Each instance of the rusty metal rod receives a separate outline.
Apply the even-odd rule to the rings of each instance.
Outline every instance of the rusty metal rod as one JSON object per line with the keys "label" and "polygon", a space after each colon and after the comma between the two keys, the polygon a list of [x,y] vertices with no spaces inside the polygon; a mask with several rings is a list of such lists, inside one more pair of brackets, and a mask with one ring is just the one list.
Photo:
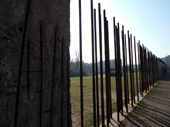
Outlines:
{"label": "rusty metal rod", "polygon": [[133,108],[133,92],[132,79],[132,68],[130,67],[132,67],[131,54],[131,47],[130,42],[129,31],[127,31],[128,39],[129,55],[129,60],[130,74],[130,81],[131,95],[131,105]]}
{"label": "rusty metal rod", "polygon": [[109,77],[108,72],[108,36],[107,29],[108,31],[107,26],[107,20],[105,12],[105,10],[103,10],[103,14],[104,24],[104,38],[105,42],[104,40],[105,48],[105,74],[106,88],[106,108],[107,116],[106,114],[107,120],[107,126],[109,126],[110,119],[109,114],[110,114],[109,109],[109,93],[108,88],[109,82],[108,77],[109,79],[108,75]]}
{"label": "rusty metal rod", "polygon": [[79,43],[80,57],[80,102],[81,100],[80,108],[81,112],[80,110],[81,114],[80,112],[81,116],[81,127],[85,126],[84,125],[83,110],[83,84],[82,69],[82,26],[81,11],[81,0],[79,0]]}
{"label": "rusty metal rod", "polygon": [[40,127],[42,126],[42,91],[43,87],[42,89],[43,85],[43,71],[42,73],[43,69],[43,47],[42,34],[42,23],[40,26],[40,59],[41,65],[40,66],[41,70],[40,68],[41,72],[40,81]]}
{"label": "rusty metal rod", "polygon": [[30,72],[29,74],[30,70],[30,41],[28,37],[27,53],[27,80],[28,94],[28,98],[29,100],[30,88]]}
{"label": "rusty metal rod", "polygon": [[136,75],[136,83],[137,95],[137,99],[139,102],[139,98],[138,85],[138,77],[137,64],[136,51],[136,40],[134,35],[134,49],[135,57],[135,61]]}
{"label": "rusty metal rod", "polygon": [[96,126],[96,110],[95,95],[95,77],[94,62],[94,31],[93,16],[93,0],[91,0],[91,37],[92,41],[91,39],[92,47],[92,78],[93,92],[93,116],[94,126]]}
{"label": "rusty metal rod", "polygon": [[117,121],[119,121],[119,101],[118,88],[118,73],[117,69],[118,71],[117,64],[117,27],[115,25],[115,17],[113,17],[113,27],[114,41],[115,55],[115,66],[116,80],[116,93],[117,107]]}
{"label": "rusty metal rod", "polygon": [[[110,72],[110,59],[109,46],[110,48],[109,43],[109,24],[107,19],[106,21],[106,33],[107,37],[106,35],[107,43],[107,62],[108,76],[108,100],[109,114],[109,118],[113,118],[112,117],[112,107],[111,92],[111,87]],[[109,120],[110,123],[110,119]]]}
{"label": "rusty metal rod", "polygon": [[21,75],[23,60],[24,46],[25,41],[27,26],[28,20],[29,8],[30,4],[30,0],[28,0],[27,9],[25,18],[24,27],[23,35],[22,40],[21,49],[21,53],[19,67],[18,80],[17,91],[16,98],[15,113],[15,119],[14,126],[17,127],[18,112],[18,107],[19,103],[18,105],[19,101],[20,88],[21,80]]}
{"label": "rusty metal rod", "polygon": [[119,97],[120,102],[119,100],[120,105],[120,109],[122,112],[122,116],[123,114],[123,105],[122,90],[122,81],[121,76],[122,78],[122,74],[121,71],[122,73],[121,68],[121,61],[120,46],[120,36],[119,32],[120,34],[119,23],[117,23],[117,48],[118,62],[118,78],[119,84],[118,82],[119,88],[119,95],[120,99]]}
{"label": "rusty metal rod", "polygon": [[70,67],[70,60],[69,62],[70,58],[69,46],[67,49],[67,127],[68,127],[72,126],[68,123],[70,123],[70,118],[71,120],[70,115],[71,117],[70,113],[71,115],[70,108],[70,91],[69,93],[70,89],[70,73],[69,68],[70,70],[69,65]]}
{"label": "rusty metal rod", "polygon": [[142,95],[142,82],[141,69],[141,60],[140,47],[140,40],[138,43],[138,57],[139,71],[139,81],[140,91],[140,95]]}
{"label": "rusty metal rod", "polygon": [[128,66],[127,61],[128,57],[127,54],[127,50],[126,37],[126,33],[125,36],[125,55],[126,69],[126,73],[127,77],[126,75],[127,79],[126,77],[127,89],[127,101],[129,104],[129,86],[128,83],[129,85],[128,80],[128,76],[129,78],[128,71]]}
{"label": "rusty metal rod", "polygon": [[124,33],[124,26],[122,26],[122,48],[123,54],[122,52],[123,56],[123,65],[124,79],[124,90],[125,102],[126,112],[128,112],[128,108],[127,95],[127,85],[126,80],[127,82],[126,77],[127,79],[126,74],[126,68],[125,55],[125,44],[124,40],[125,42]]}
{"label": "rusty metal rod", "polygon": [[56,54],[56,38],[57,26],[55,29],[54,42],[54,52],[53,56],[54,54],[53,59],[53,76],[52,85],[51,89],[52,87],[51,92],[51,111],[50,116],[51,114],[50,118],[51,116],[50,121],[50,127],[52,127],[52,115],[53,103],[53,99],[54,87],[55,81],[54,83],[55,77],[55,68]]}
{"label": "rusty metal rod", "polygon": [[141,93],[143,97],[144,87],[144,75],[143,72],[144,74],[143,68],[144,70],[143,63],[143,58],[144,60],[143,55],[143,50],[141,46],[140,47],[140,53],[141,67],[141,82],[142,80],[141,91],[142,89]]}
{"label": "rusty metal rod", "polygon": [[100,77],[101,91],[101,107],[102,121],[102,127],[104,127],[104,104],[103,89],[103,66],[102,51],[102,34],[101,19],[101,12],[100,3],[98,4],[99,18],[99,34],[100,48]]}
{"label": "rusty metal rod", "polygon": [[95,56],[96,70],[96,99],[97,103],[96,101],[97,105],[97,126],[99,126],[99,95],[98,88],[99,90],[98,85],[98,71],[97,58],[97,39],[96,26],[96,9],[94,9],[94,27],[95,41]]}
{"label": "rusty metal rod", "polygon": [[132,68],[131,66],[132,72],[132,86],[133,98],[134,104],[135,102],[135,95],[134,82],[134,72],[133,59],[133,50],[132,46],[133,48],[132,43],[132,34],[130,34],[130,44],[131,48],[130,46],[131,52],[131,64]]}
{"label": "rusty metal rod", "polygon": [[61,50],[62,48],[61,53],[61,91],[62,89],[61,95],[62,93],[61,98],[61,126],[63,127],[63,113],[64,113],[63,109],[64,111],[63,106],[64,108],[63,102],[64,98],[63,91],[64,86],[63,88],[64,83],[64,79],[63,81],[64,75],[64,70],[63,66],[64,62],[63,63],[64,55],[64,38],[62,35],[62,39]]}

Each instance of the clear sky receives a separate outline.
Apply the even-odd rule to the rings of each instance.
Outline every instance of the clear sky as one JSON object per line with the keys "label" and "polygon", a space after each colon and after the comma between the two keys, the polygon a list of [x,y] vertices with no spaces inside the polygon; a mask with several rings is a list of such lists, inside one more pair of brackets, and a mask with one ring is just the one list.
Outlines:
{"label": "clear sky", "polygon": [[[114,18],[115,16],[117,24],[119,22],[121,26],[124,25],[126,34],[128,29],[132,35],[136,37],[137,43],[140,39],[140,43],[143,44],[150,50],[158,57],[164,57],[170,54],[170,0],[94,0],[94,8],[96,8],[98,13],[98,2],[102,3],[101,4],[101,10],[106,9],[106,15],[109,21],[109,27],[110,51],[110,55],[111,59],[114,59],[114,48],[112,23]],[[82,32],[83,54],[83,61],[86,62],[91,63],[91,23],[90,4],[91,0],[82,0]],[[71,0],[70,9],[70,23],[71,31],[70,29],[71,37],[71,43],[70,48],[71,58],[74,58],[74,54],[76,50],[79,50],[79,21],[78,0]],[[99,38],[98,34],[96,38]],[[103,16],[102,19],[103,22]],[[99,47],[98,50],[99,52]]]}

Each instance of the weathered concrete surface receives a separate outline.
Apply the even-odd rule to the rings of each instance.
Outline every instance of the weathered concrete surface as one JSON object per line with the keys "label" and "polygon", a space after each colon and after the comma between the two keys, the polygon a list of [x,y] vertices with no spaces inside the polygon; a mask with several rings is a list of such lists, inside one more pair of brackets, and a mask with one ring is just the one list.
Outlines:
{"label": "weathered concrete surface", "polygon": [[[40,24],[42,24],[42,51],[43,65],[42,104],[42,121],[41,123],[43,127],[50,126],[52,86],[53,80],[53,67],[54,51],[55,33],[55,29],[57,29],[56,40],[56,56],[54,78],[54,95],[52,110],[52,120],[53,126],[62,126],[62,120],[63,122],[63,126],[71,125],[70,110],[70,96],[69,89],[70,85],[69,76],[69,57],[70,35],[69,16],[70,18],[70,0],[30,0],[28,15],[26,18],[28,4],[28,0],[2,0],[0,6],[0,115],[1,113],[0,122],[0,127],[13,127],[15,123],[17,88],[18,84],[20,84],[17,117],[17,126],[22,127],[33,127],[40,126],[40,98],[41,70],[40,37]],[[27,72],[28,64],[28,39],[30,43],[30,50],[29,54],[30,56],[29,67],[30,73]],[[23,60],[21,60],[22,48],[22,44],[24,44],[23,53]],[[21,64],[21,78],[19,79],[19,74],[20,66]],[[62,57],[62,42],[64,48]],[[28,79],[29,81],[29,94],[28,91]],[[62,65],[63,67],[63,76],[62,73]],[[62,110],[63,112],[63,119],[62,116]],[[25,30],[25,36],[23,35]],[[63,65],[62,63],[62,59],[63,57]],[[29,73],[29,79],[27,78]]]}

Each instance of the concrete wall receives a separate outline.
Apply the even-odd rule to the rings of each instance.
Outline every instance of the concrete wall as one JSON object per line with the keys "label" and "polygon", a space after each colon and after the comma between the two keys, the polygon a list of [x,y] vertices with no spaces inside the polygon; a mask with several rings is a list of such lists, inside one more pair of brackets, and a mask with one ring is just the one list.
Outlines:
{"label": "concrete wall", "polygon": [[[30,0],[30,2],[27,0],[2,0],[0,6],[0,115],[1,113],[0,122],[0,127],[11,127],[15,126],[20,127],[36,127],[38,126],[47,127],[51,126],[50,122],[52,119],[52,126],[71,126],[70,109],[70,95],[69,90],[70,86],[69,73],[69,57],[70,35],[70,28],[69,24],[70,12],[70,0]],[[42,23],[42,42],[41,37],[40,27]],[[42,45],[42,53],[41,50],[41,43]],[[42,92],[41,89],[41,82],[42,84]],[[56,46],[54,45],[56,40]]]}

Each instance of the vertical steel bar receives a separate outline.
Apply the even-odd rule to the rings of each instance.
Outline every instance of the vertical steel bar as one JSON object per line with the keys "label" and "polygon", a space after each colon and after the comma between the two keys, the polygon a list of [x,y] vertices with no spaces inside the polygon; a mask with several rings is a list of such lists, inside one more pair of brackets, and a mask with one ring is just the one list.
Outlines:
{"label": "vertical steel bar", "polygon": [[144,49],[144,45],[142,45],[142,60],[143,72],[143,93],[145,90],[145,62]]}
{"label": "vertical steel bar", "polygon": [[144,69],[145,73],[144,71],[145,77],[144,75],[145,79],[145,92],[147,92],[147,64],[146,59],[147,61],[146,54],[146,47],[142,47],[144,48]]}
{"label": "vertical steel bar", "polygon": [[70,115],[70,98],[69,94],[70,88],[70,72],[69,71],[70,67],[69,69],[70,63],[70,55],[69,48],[68,46],[67,53],[67,127],[68,127],[72,126],[68,123],[70,123],[70,118],[71,120]]}
{"label": "vertical steel bar", "polygon": [[154,82],[156,82],[156,70],[155,67],[156,69],[155,64],[155,60],[156,56],[154,54]]}
{"label": "vertical steel bar", "polygon": [[129,78],[128,74],[128,70],[127,57],[128,57],[127,54],[127,49],[126,38],[126,34],[125,37],[125,55],[126,69],[126,73],[127,77],[126,75],[127,79],[126,77],[127,89],[127,103],[129,103],[129,86],[128,83],[129,85],[128,80],[128,76]]}
{"label": "vertical steel bar", "polygon": [[21,49],[21,53],[19,67],[18,80],[17,91],[16,98],[15,113],[15,121],[14,126],[17,127],[18,112],[18,107],[19,103],[18,105],[19,101],[20,88],[21,80],[21,75],[23,60],[24,46],[25,40],[27,27],[28,17],[30,2],[30,0],[28,0],[27,9],[25,20],[24,24],[24,28],[22,40]]}
{"label": "vertical steel bar", "polygon": [[79,44],[80,48],[79,46],[80,54],[80,95],[81,107],[80,105],[81,109],[81,127],[85,126],[84,125],[83,110],[83,84],[82,69],[82,25],[81,10],[81,0],[79,0]]}
{"label": "vertical steel bar", "polygon": [[158,58],[156,58],[156,63],[157,75],[157,82],[159,80],[159,76],[158,63]]}
{"label": "vertical steel bar", "polygon": [[150,58],[151,70],[151,88],[153,83],[152,81],[154,80],[152,80],[153,78],[153,74],[152,71],[153,73],[152,64],[152,52],[150,52]]}
{"label": "vertical steel bar", "polygon": [[150,88],[151,90],[152,82],[152,66],[151,62],[152,64],[151,59],[151,52],[148,53],[149,57],[149,68],[150,72],[149,70],[149,78],[150,76],[149,80],[150,84]]}
{"label": "vertical steel bar", "polygon": [[141,96],[141,71],[140,67],[141,69],[140,64],[141,66],[140,61],[140,40],[137,44],[138,52],[138,62],[139,76],[139,92]]}
{"label": "vertical steel bar", "polygon": [[102,127],[104,127],[104,104],[103,89],[103,67],[102,52],[102,34],[101,19],[101,12],[100,3],[98,4],[99,18],[99,34],[100,48],[100,74],[101,88],[101,107],[102,121]]}
{"label": "vertical steel bar", "polygon": [[155,71],[154,67],[155,69],[154,64],[154,55],[153,53],[152,58],[153,64],[152,62],[153,66],[153,86],[155,82]]}
{"label": "vertical steel bar", "polygon": [[151,89],[151,65],[150,62],[151,64],[150,59],[150,51],[148,51],[148,61],[149,73],[149,89]]}
{"label": "vertical steel bar", "polygon": [[150,50],[150,73],[151,77],[150,78],[150,83],[151,81],[150,87],[152,87],[152,54]]}
{"label": "vertical steel bar", "polygon": [[51,89],[52,87],[51,92],[51,116],[50,123],[50,127],[52,127],[52,117],[53,103],[53,99],[54,85],[55,72],[55,68],[56,54],[56,38],[57,26],[55,29],[55,33],[54,37],[55,35],[54,42],[54,52],[53,56],[54,54],[53,61],[53,76],[52,85]]}
{"label": "vertical steel bar", "polygon": [[131,48],[130,46],[131,50],[131,60],[132,64],[130,65],[132,65],[131,70],[132,68],[132,86],[133,96],[133,100],[135,104],[135,94],[134,81],[134,70],[133,57],[133,48],[132,43],[133,45],[132,40],[132,34],[130,34],[130,44]]}
{"label": "vertical steel bar", "polygon": [[96,9],[94,9],[94,27],[95,41],[95,56],[96,70],[96,92],[97,106],[97,126],[99,126],[99,98],[98,85],[98,71],[97,58],[97,40],[96,27]]}
{"label": "vertical steel bar", "polygon": [[107,120],[108,118],[108,122],[110,122],[110,111],[111,113],[110,108],[110,89],[109,91],[110,85],[110,73],[109,75],[110,71],[110,66],[109,62],[110,64],[109,55],[109,39],[108,34],[109,36],[108,31],[108,20],[106,20],[106,43],[107,43],[106,47],[107,49],[105,53],[107,52],[106,56],[107,54],[107,67],[106,65],[107,71],[107,76],[108,84],[106,84],[107,88],[107,96],[106,94],[108,102],[107,105],[107,115],[108,113],[107,117],[108,116]]}
{"label": "vertical steel bar", "polygon": [[146,52],[144,45],[143,46],[143,56],[144,60],[143,58],[144,71],[144,90],[146,93],[146,54],[145,56]]}
{"label": "vertical steel bar", "polygon": [[141,88],[141,93],[143,97],[144,87],[143,89],[144,85],[144,76],[143,72],[144,74],[143,69],[143,50],[141,46],[140,47],[140,54],[141,68],[141,83],[142,81]]}
{"label": "vertical steel bar", "polygon": [[121,71],[122,73],[121,68],[121,59],[120,55],[121,57],[120,50],[120,36],[119,32],[120,34],[119,23],[117,23],[117,36],[118,40],[117,43],[118,49],[117,47],[118,55],[118,70],[119,68],[118,72],[119,76],[118,75],[119,79],[119,84],[118,82],[119,86],[119,90],[120,102],[120,109],[122,112],[122,116],[123,114],[123,102],[122,98],[123,100],[122,95],[122,79],[121,78],[122,76]]}
{"label": "vertical steel bar", "polygon": [[61,53],[61,88],[62,92],[60,93],[62,94],[61,98],[62,96],[61,101],[61,126],[63,127],[63,112],[64,114],[63,109],[64,111],[63,106],[64,108],[63,102],[64,98],[63,91],[63,85],[64,85],[63,81],[64,73],[63,67],[64,61],[63,63],[64,55],[64,39],[62,35],[62,41],[61,50],[62,48]]}
{"label": "vertical steel bar", "polygon": [[[108,70],[108,84],[109,82],[108,87],[108,92],[109,106],[110,117],[111,119],[112,117],[112,107],[111,94],[111,85],[110,72],[110,55],[109,50],[110,52],[109,47],[109,26],[108,19],[106,23],[107,27],[106,25],[107,31],[106,30],[107,34],[107,53],[108,59],[107,57],[108,64],[108,68],[107,66]],[[109,118],[109,123],[110,121],[110,120]]]}
{"label": "vertical steel bar", "polygon": [[150,90],[151,82],[151,73],[149,72],[151,72],[150,59],[150,51],[148,51],[148,63],[149,75],[149,88]]}
{"label": "vertical steel bar", "polygon": [[153,58],[153,54],[151,55],[152,63],[152,87],[154,84],[154,67]]}
{"label": "vertical steel bar", "polygon": [[124,88],[125,102],[126,112],[128,112],[128,108],[127,95],[127,89],[126,76],[126,68],[125,55],[125,44],[124,40],[125,42],[124,35],[124,26],[122,26],[122,44],[123,58],[123,65],[124,79]]}
{"label": "vertical steel bar", "polygon": [[115,55],[115,66],[116,80],[116,93],[117,97],[116,95],[117,105],[117,121],[119,121],[119,98],[118,95],[119,97],[118,92],[118,78],[117,73],[118,75],[117,68],[117,36],[115,35],[117,35],[115,23],[115,17],[113,17],[113,29],[114,37],[114,41]]}
{"label": "vertical steel bar", "polygon": [[91,0],[91,32],[92,46],[92,71],[93,79],[92,77],[93,82],[92,80],[93,88],[93,116],[94,126],[96,126],[96,110],[95,95],[95,76],[94,72],[95,74],[94,67],[94,32],[93,17],[93,0]]}
{"label": "vertical steel bar", "polygon": [[137,95],[137,99],[139,102],[139,98],[138,85],[138,76],[137,72],[138,74],[137,68],[137,64],[136,51],[136,40],[134,35],[134,49],[135,57],[135,61],[136,75],[136,83]]}
{"label": "vertical steel bar", "polygon": [[108,86],[109,84],[108,75],[109,77],[108,72],[108,40],[107,25],[107,21],[105,13],[105,9],[103,12],[104,24],[104,37],[105,43],[104,41],[105,45],[105,74],[106,88],[106,105],[107,119],[107,126],[109,126],[110,119],[109,116],[110,112],[109,111],[109,95]]}
{"label": "vertical steel bar", "polygon": [[130,74],[130,80],[131,94],[131,105],[133,108],[133,92],[132,79],[132,71],[131,64],[132,66],[131,59],[131,49],[130,42],[129,31],[127,31],[128,39],[129,53],[129,60]]}
{"label": "vertical steel bar", "polygon": [[147,59],[147,47],[145,47],[145,62],[146,74],[146,93],[148,90],[148,72]]}
{"label": "vertical steel bar", "polygon": [[116,85],[117,89],[117,96],[118,98],[117,105],[118,103],[117,108],[119,114],[121,109],[120,100],[121,100],[120,97],[120,79],[119,81],[120,77],[119,74],[120,76],[119,72],[120,74],[119,67],[119,55],[118,50],[119,52],[118,45],[119,40],[118,33],[119,35],[118,29],[118,25],[116,28],[116,75],[117,81]]}
{"label": "vertical steel bar", "polygon": [[153,57],[153,61],[154,73],[154,84],[155,82],[155,54]]}
{"label": "vertical steel bar", "polygon": [[40,58],[41,63],[40,67],[41,65],[40,69],[41,68],[40,72],[41,70],[41,74],[40,85],[40,127],[42,126],[42,93],[43,79],[43,48],[42,35],[42,25],[41,23],[40,30],[40,54],[41,60]]}
{"label": "vertical steel bar", "polygon": [[29,81],[30,77],[30,73],[29,75],[30,69],[30,41],[28,37],[27,53],[27,83],[28,87],[27,85],[28,89],[28,98],[29,100],[30,87],[30,79]]}

